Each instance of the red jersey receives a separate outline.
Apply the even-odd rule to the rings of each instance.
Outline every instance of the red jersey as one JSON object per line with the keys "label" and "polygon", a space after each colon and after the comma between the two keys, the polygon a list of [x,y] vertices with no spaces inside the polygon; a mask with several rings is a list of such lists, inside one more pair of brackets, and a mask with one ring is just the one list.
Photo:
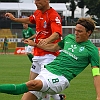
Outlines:
{"label": "red jersey", "polygon": [[[36,35],[35,42],[38,43],[39,41],[39,39],[43,39],[47,38],[55,32],[59,33],[60,37],[62,34],[62,28],[60,15],[52,8],[49,9],[43,13],[39,10],[36,10],[33,15],[31,15],[29,19],[31,23],[36,24]],[[56,56],[60,53],[58,52],[52,52],[46,51],[37,47],[34,47],[34,56],[44,56],[46,54],[52,54]],[[60,41],[62,39],[60,38],[53,43],[55,43]]]}

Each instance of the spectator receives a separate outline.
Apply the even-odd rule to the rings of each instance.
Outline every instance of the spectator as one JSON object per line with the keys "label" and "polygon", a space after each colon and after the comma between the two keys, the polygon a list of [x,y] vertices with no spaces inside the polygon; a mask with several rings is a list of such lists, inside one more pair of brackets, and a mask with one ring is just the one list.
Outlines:
{"label": "spectator", "polygon": [[6,36],[4,39],[3,45],[2,54],[4,52],[6,55],[8,52],[8,40]]}

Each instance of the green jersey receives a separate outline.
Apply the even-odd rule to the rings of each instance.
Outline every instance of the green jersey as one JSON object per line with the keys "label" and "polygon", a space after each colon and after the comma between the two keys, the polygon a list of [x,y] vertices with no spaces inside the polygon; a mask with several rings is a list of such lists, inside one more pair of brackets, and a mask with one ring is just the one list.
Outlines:
{"label": "green jersey", "polygon": [[54,61],[44,67],[48,68],[46,69],[48,70],[54,74],[58,75],[62,75],[64,76],[70,81],[86,68],[90,63],[92,67],[93,66],[98,66],[99,68],[99,53],[97,47],[91,42],[90,41],[90,40],[85,41],[87,42],[77,43],[75,40],[75,35],[71,34],[67,36],[64,39],[58,43],[58,44],[62,49],[62,51],[59,55]]}
{"label": "green jersey", "polygon": [[[23,38],[27,39],[35,34],[35,32],[32,28],[28,27],[27,29],[23,29],[22,33],[23,37]],[[26,44],[25,44],[26,46],[28,45]]]}
{"label": "green jersey", "polygon": [[8,45],[8,39],[4,40],[4,46],[7,47]]}

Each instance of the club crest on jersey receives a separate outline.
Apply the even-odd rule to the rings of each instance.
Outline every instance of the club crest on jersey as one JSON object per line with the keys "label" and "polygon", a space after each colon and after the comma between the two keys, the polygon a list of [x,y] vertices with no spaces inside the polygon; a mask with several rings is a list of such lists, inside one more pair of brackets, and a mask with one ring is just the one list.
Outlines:
{"label": "club crest on jersey", "polygon": [[84,47],[80,47],[79,52],[80,52],[84,51]]}
{"label": "club crest on jersey", "polygon": [[45,20],[43,27],[46,28],[47,26],[47,22]]}

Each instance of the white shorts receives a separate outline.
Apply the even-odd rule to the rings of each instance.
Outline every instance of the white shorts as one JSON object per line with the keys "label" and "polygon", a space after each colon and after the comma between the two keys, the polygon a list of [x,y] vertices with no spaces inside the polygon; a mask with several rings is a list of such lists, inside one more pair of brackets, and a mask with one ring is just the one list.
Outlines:
{"label": "white shorts", "polygon": [[25,53],[32,53],[32,51],[34,47],[32,46],[28,46],[30,45],[26,46],[25,47]]}
{"label": "white shorts", "polygon": [[44,56],[35,56],[32,58],[33,62],[30,70],[35,73],[39,74],[41,71],[43,67],[44,69],[44,65],[46,65],[53,61],[53,60],[57,57],[51,54],[48,54]]}
{"label": "white shorts", "polygon": [[38,79],[42,81],[43,82],[43,86],[40,92],[34,91],[29,91],[36,96],[39,100],[45,97],[46,94],[48,94],[52,95],[57,94],[64,90],[65,89],[69,86],[69,81],[63,76],[58,76],[54,74],[53,74],[50,72],[45,68],[41,71],[43,72],[39,72],[41,73],[34,79],[37,80]]}

